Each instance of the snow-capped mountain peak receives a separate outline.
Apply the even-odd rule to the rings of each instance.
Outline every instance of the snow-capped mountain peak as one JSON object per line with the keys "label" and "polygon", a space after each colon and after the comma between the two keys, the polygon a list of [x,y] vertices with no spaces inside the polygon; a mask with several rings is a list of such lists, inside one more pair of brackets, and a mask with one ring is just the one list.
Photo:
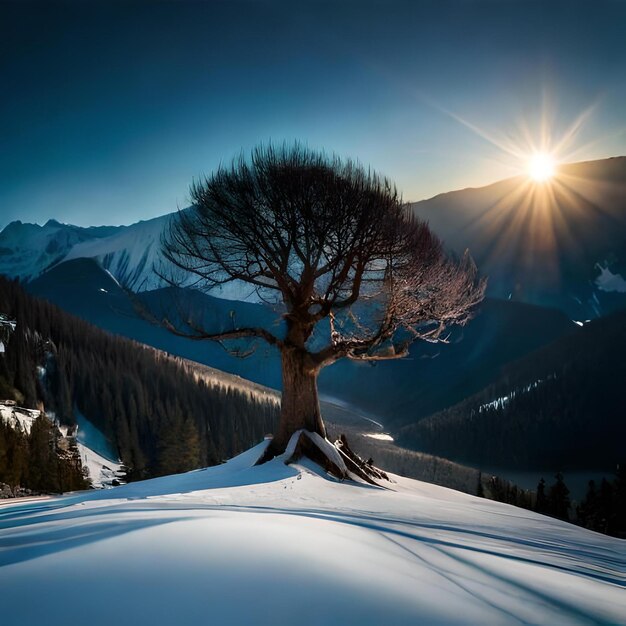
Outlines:
{"label": "snow-capped mountain peak", "polygon": [[162,286],[162,282],[152,269],[159,261],[159,249],[161,236],[164,230],[170,222],[174,214],[169,214],[149,220],[141,221],[136,223],[103,239],[92,239],[78,243],[69,250],[63,261],[81,258],[94,258],[124,286],[134,290],[150,290]]}
{"label": "snow-capped mountain peak", "polygon": [[124,228],[111,226],[85,228],[61,223],[51,218],[43,226],[36,224],[22,222],[18,220],[10,223],[0,233],[0,273],[13,278],[19,278],[26,281],[31,280],[63,260],[68,253],[75,245],[90,240],[96,240],[108,237]]}

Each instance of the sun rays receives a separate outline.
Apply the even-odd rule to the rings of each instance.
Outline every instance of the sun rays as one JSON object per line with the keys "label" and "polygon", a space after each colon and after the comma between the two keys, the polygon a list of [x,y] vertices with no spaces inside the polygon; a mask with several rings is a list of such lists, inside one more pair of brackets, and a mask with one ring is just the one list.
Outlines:
{"label": "sun rays", "polygon": [[[467,214],[465,228],[471,241],[471,234],[480,231],[487,234],[490,244],[482,263],[496,274],[504,258],[517,259],[520,276],[532,272],[543,285],[554,287],[561,281],[562,256],[574,254],[586,224],[592,224],[595,215],[611,219],[609,212],[598,204],[596,197],[603,183],[590,177],[584,165],[567,165],[575,161],[582,161],[591,146],[582,140],[584,126],[592,115],[595,105],[589,107],[565,125],[547,104],[549,99],[544,98],[541,111],[534,123],[520,118],[507,133],[484,127],[448,111],[443,111],[494,147],[494,159],[519,174],[508,180],[493,185],[493,195],[487,207],[472,215]],[[524,286],[512,285],[513,290]]]}

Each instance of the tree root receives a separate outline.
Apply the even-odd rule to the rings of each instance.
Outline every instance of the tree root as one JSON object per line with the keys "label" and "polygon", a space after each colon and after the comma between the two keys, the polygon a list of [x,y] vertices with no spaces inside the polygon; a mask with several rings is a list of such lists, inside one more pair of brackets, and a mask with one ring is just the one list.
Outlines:
{"label": "tree root", "polygon": [[377,484],[375,480],[384,480],[389,481],[388,475],[383,471],[373,465],[373,459],[365,460],[358,456],[349,446],[345,435],[341,434],[339,439],[334,444],[341,454],[349,470],[354,474],[371,484]]}
{"label": "tree root", "polygon": [[[360,458],[349,446],[344,434],[333,444],[316,433],[303,430],[294,433],[283,455],[285,464],[297,463],[301,458],[306,457],[321,467],[324,471],[341,480],[358,478],[370,484],[380,486],[377,481],[384,480],[390,481],[387,474],[373,465],[373,461]],[[261,464],[270,460],[268,452],[272,449],[270,444],[266,452],[256,464]]]}

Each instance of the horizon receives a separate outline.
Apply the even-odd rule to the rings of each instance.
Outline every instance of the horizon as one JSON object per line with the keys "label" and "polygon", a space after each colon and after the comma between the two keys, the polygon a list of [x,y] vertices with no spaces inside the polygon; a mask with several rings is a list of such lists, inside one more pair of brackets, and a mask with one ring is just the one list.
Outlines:
{"label": "horizon", "polygon": [[[6,222],[0,222],[0,234],[6,228],[14,223],[18,223],[43,227],[49,222],[55,222],[61,225],[76,226],[84,228],[96,227],[122,227],[131,226],[138,223],[154,220],[187,208],[192,205],[186,205],[188,206],[178,207],[173,210],[146,217],[125,223],[99,223],[79,224],[60,220],[53,216],[48,217],[37,221],[25,221],[19,218]],[[445,190],[437,193],[429,197],[417,200],[407,200],[407,204],[415,204],[421,202],[427,202],[439,196],[474,189],[480,189],[487,188],[508,181],[512,181],[518,178],[528,178],[528,172],[522,172],[514,175],[489,182],[482,185],[470,185],[462,188]],[[564,163],[559,163],[558,166],[577,165],[600,161],[626,158],[626,154],[604,157],[599,159],[575,161]]]}

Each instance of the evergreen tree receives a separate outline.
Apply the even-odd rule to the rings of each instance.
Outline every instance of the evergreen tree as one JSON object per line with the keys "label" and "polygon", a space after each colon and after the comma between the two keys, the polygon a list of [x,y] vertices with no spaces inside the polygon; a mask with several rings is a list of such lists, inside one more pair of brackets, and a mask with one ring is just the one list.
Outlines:
{"label": "evergreen tree", "polygon": [[585,498],[577,508],[577,520],[580,525],[593,530],[599,530],[599,503],[598,496],[594,480],[590,480]]}
{"label": "evergreen tree", "polygon": [[535,511],[543,514],[548,512],[548,503],[545,491],[545,481],[543,477],[539,481],[537,488],[535,507]]}
{"label": "evergreen tree", "polygon": [[484,490],[482,483],[482,472],[478,472],[477,486],[476,495],[479,497],[485,497]]}
{"label": "evergreen tree", "polygon": [[603,478],[601,482],[598,498],[599,517],[597,530],[606,534],[613,534],[615,523],[616,514],[614,498],[614,492],[613,487],[609,481]]}
{"label": "evergreen tree", "polygon": [[569,521],[569,511],[570,507],[569,490],[566,486],[561,472],[557,472],[555,476],[555,482],[550,488],[548,496],[548,513],[554,517],[567,521]]}

